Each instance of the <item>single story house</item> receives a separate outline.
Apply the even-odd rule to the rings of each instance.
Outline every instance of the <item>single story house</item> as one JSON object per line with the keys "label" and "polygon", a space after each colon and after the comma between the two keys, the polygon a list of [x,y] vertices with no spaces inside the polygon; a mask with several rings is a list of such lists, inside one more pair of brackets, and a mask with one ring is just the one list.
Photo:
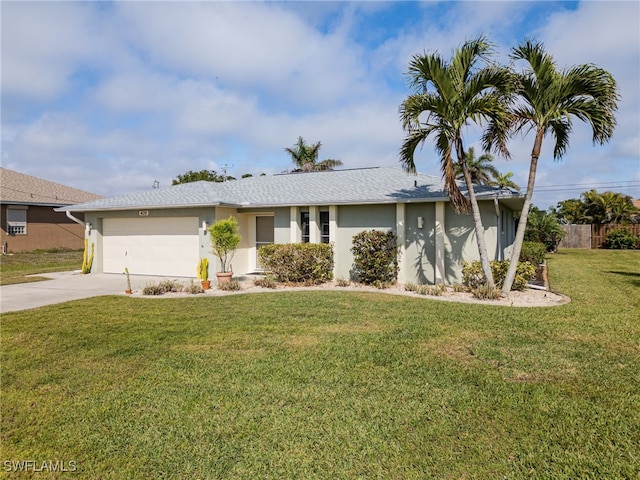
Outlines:
{"label": "single story house", "polygon": [[54,208],[101,199],[101,196],[8,169],[0,167],[0,241],[3,253],[56,248],[61,247],[75,249],[83,249],[84,233],[84,220],[79,224],[62,212],[54,211]]}
{"label": "single story house", "polygon": [[[335,278],[349,278],[353,260],[351,249],[353,236],[364,230],[378,229],[395,231],[401,249],[399,282],[432,283],[453,283],[461,280],[462,262],[478,259],[472,215],[459,215],[453,209],[439,177],[421,174],[413,175],[394,168],[363,168],[254,177],[220,183],[200,181],[64,207],[58,210],[84,215],[88,240],[96,245],[93,272],[122,273],[126,267],[133,274],[185,277],[195,277],[198,258],[209,257],[212,275],[218,267],[206,229],[217,220],[231,216],[238,219],[242,241],[231,264],[236,275],[259,272],[258,247],[271,243],[324,242],[334,244]],[[523,203],[523,195],[510,191],[478,185],[477,190],[488,250],[494,259],[508,258],[515,235],[516,219]]]}

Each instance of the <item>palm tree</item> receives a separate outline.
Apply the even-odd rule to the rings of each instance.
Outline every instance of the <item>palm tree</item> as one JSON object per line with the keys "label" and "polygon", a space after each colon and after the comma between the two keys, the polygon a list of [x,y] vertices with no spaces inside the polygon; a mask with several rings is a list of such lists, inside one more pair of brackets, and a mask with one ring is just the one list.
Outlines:
{"label": "palm tree", "polygon": [[[472,211],[478,248],[484,274],[489,286],[494,287],[494,283],[484,237],[484,230],[464,149],[462,131],[467,124],[489,121],[482,138],[485,151],[493,149],[505,156],[510,156],[506,147],[508,124],[507,102],[505,95],[511,83],[512,75],[507,69],[494,66],[477,67],[478,63],[490,54],[490,45],[482,36],[456,49],[448,62],[437,53],[415,55],[409,65],[408,76],[411,86],[415,91],[400,105],[400,114],[403,127],[407,134],[400,151],[400,161],[406,171],[415,173],[414,152],[432,134],[435,138],[435,146],[440,158],[445,187],[454,206],[459,211]],[[456,162],[462,171],[469,198],[463,195],[456,182],[455,168]],[[453,158],[454,149],[457,163]]]}
{"label": "palm tree", "polygon": [[633,204],[631,197],[618,192],[614,192],[608,191],[601,194],[592,189],[592,190],[585,192],[581,195],[584,207],[584,218],[587,223],[598,224],[618,224],[631,223],[633,218],[637,211]]}
{"label": "palm tree", "polygon": [[512,180],[513,172],[507,172],[504,174],[497,173],[499,174],[495,177],[491,184],[500,188],[501,189],[512,189],[518,191],[520,190],[520,187]]}
{"label": "palm tree", "polygon": [[319,151],[321,146],[321,142],[318,142],[312,145],[307,145],[305,141],[302,137],[299,137],[297,142],[293,148],[285,148],[285,150],[291,157],[296,167],[294,172],[305,172],[331,170],[343,164],[340,160],[330,159],[319,161],[318,160]]}
{"label": "palm tree", "polygon": [[[493,186],[494,179],[498,177],[500,173],[492,164],[494,157],[490,154],[486,153],[477,158],[475,156],[475,152],[473,147],[470,147],[465,154],[465,157],[467,165],[473,184]],[[464,176],[461,164],[455,162],[454,167],[456,178],[460,180],[464,180]]]}
{"label": "palm tree", "polygon": [[518,75],[518,101],[513,109],[514,131],[518,132],[533,130],[535,134],[534,144],[532,149],[527,189],[514,244],[509,268],[503,286],[503,295],[508,295],[514,280],[518,261],[524,237],[535,181],[537,165],[544,137],[549,134],[555,139],[554,159],[559,161],[568,148],[573,117],[589,123],[593,133],[593,143],[603,144],[611,138],[616,124],[614,115],[619,97],[616,82],[610,73],[596,66],[589,64],[581,65],[559,72],[552,57],[546,53],[542,44],[527,40],[512,50],[512,59],[516,61],[522,60],[527,63],[526,70]]}

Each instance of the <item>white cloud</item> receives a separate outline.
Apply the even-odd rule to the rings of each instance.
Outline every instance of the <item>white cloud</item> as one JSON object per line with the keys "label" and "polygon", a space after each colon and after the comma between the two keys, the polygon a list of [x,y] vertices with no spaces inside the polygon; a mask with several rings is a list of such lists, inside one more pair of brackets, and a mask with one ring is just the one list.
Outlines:
{"label": "white cloud", "polygon": [[2,85],[3,93],[19,94],[28,97],[37,97],[50,98],[59,93],[67,87],[74,66],[79,62],[89,60],[96,48],[96,36],[92,29],[92,12],[81,3],[17,2],[2,2]]}
{"label": "white cloud", "polygon": [[205,77],[225,87],[245,90],[258,89],[295,101],[299,105],[315,105],[335,101],[350,94],[349,89],[359,77],[358,60],[351,48],[340,35],[322,34],[312,28],[291,12],[275,4],[211,2],[199,3],[160,3],[150,9],[147,4],[140,2],[124,2],[117,4],[119,14],[127,24],[131,42],[158,67],[180,72],[185,76]]}

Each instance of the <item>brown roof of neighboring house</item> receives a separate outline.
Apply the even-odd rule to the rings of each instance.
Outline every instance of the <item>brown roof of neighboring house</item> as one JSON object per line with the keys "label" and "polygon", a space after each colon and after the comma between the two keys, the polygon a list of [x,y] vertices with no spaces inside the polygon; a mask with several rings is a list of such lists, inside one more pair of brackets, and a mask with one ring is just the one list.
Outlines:
{"label": "brown roof of neighboring house", "polygon": [[4,168],[0,167],[0,203],[6,203],[61,206],[97,200],[103,198],[102,196],[42,179]]}

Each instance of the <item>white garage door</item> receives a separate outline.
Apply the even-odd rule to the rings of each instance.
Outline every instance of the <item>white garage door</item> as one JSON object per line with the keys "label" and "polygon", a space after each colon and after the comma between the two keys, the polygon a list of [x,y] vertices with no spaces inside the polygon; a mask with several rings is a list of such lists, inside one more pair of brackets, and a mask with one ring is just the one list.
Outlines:
{"label": "white garage door", "polygon": [[174,217],[152,218],[143,218],[103,219],[103,272],[108,273],[122,273],[125,267],[133,274],[187,277],[195,277],[199,254],[198,217]]}

